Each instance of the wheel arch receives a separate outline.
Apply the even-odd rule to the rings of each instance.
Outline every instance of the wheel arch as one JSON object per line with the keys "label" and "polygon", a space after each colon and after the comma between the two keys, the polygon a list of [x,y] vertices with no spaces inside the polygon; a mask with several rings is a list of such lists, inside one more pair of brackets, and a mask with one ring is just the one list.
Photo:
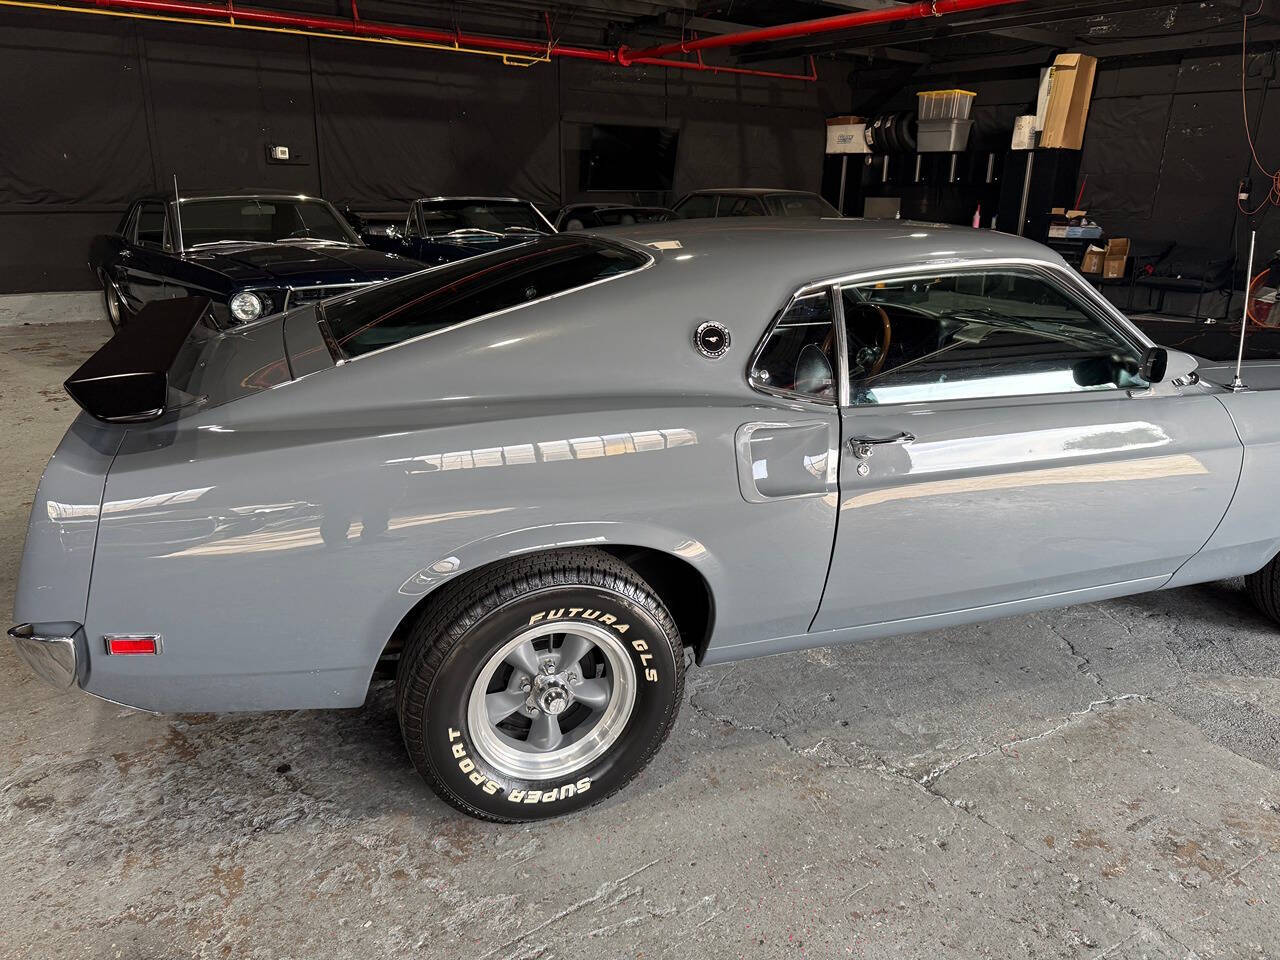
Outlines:
{"label": "wheel arch", "polygon": [[[463,565],[457,556],[450,556],[432,565],[443,570],[455,564],[460,568],[456,574],[441,578],[421,595],[401,616],[381,650],[373,670],[374,677],[392,674],[407,633],[427,606],[440,599],[444,592],[482,575],[496,565],[515,557],[548,556],[571,549],[594,546],[626,563],[648,582],[667,606],[680,631],[683,645],[692,651],[696,662],[702,662],[714,628],[715,614],[715,593],[705,567],[708,554],[696,541],[682,540],[674,549],[658,547],[650,543],[593,542],[589,541],[498,553],[480,562]],[[703,567],[680,553],[702,550]]]}

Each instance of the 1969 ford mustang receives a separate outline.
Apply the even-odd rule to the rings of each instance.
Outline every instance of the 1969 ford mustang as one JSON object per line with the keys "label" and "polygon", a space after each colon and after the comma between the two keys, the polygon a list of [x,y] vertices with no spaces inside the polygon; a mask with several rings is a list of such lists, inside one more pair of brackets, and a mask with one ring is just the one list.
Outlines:
{"label": "1969 ford mustang", "polygon": [[475,817],[520,821],[566,813],[616,792],[652,758],[674,723],[687,662],[710,663],[915,631],[1243,574],[1266,612],[1279,608],[1280,367],[1246,365],[1247,390],[1229,390],[1230,369],[1157,347],[1044,247],[997,233],[905,223],[783,220],[673,222],[533,240],[241,326],[222,329],[197,298],[151,305],[66,382],[83,409],[44,473],[32,511],[11,634],[24,657],[47,680],[156,712],[359,706],[376,672],[391,672],[404,743],[421,776],[450,803]]}
{"label": "1969 ford mustang", "polygon": [[113,328],[125,325],[150,302],[192,296],[205,296],[223,323],[249,322],[294,306],[421,270],[421,263],[392,252],[368,249],[329,202],[317,198],[271,194],[184,194],[179,201],[164,196],[142,197],[131,205],[114,233],[93,239],[88,264],[103,287],[105,310]]}

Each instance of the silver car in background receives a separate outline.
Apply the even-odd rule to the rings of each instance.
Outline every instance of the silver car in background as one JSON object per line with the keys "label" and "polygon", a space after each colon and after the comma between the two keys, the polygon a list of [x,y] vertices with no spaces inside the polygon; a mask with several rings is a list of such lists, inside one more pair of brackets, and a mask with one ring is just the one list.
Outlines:
{"label": "silver car in background", "polygon": [[1272,497],[1280,465],[1280,376],[1265,364],[1248,369],[1249,392],[1229,392],[1224,368],[1157,347],[1044,247],[999,233],[901,222],[767,218],[674,222],[540,238],[232,329],[217,329],[198,299],[159,303],[106,344],[66,385],[84,409],[50,462],[34,502],[11,633],[24,657],[50,681],[155,712],[357,707],[376,674],[392,675],[404,744],[425,781],[458,809],[490,820],[525,820],[564,814],[616,792],[652,758],[673,726],[688,662],[707,664],[968,622],[1244,574],[1264,610],[1276,615],[1280,518]]}

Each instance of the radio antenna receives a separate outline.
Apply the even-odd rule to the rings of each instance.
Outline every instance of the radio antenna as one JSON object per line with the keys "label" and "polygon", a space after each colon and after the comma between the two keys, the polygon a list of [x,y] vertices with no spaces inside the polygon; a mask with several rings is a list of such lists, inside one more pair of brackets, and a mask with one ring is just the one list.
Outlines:
{"label": "radio antenna", "polygon": [[1249,322],[1249,297],[1251,292],[1256,239],[1256,229],[1251,229],[1249,251],[1245,276],[1245,288],[1241,324],[1241,328],[1235,372],[1229,388],[1234,392],[1245,390],[1246,386],[1242,380],[1242,366],[1246,335]]}
{"label": "radio antenna", "polygon": [[180,198],[176,173],[173,176],[174,202],[174,213],[177,253],[181,256],[184,252],[184,242],[181,219],[180,208]]}

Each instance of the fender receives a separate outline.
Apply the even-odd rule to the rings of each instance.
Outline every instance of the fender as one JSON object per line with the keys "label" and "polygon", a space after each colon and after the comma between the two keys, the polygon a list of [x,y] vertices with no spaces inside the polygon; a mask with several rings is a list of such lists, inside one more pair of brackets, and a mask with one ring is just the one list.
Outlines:
{"label": "fender", "polygon": [[654,524],[623,521],[596,520],[553,523],[523,528],[473,540],[433,559],[398,583],[389,585],[387,599],[371,619],[361,647],[371,677],[388,640],[399,625],[423,599],[447,583],[495,562],[526,554],[582,546],[646,548],[682,559],[692,565],[706,580],[713,597],[722,595],[728,581],[728,575],[720,559],[699,540],[689,534]]}

